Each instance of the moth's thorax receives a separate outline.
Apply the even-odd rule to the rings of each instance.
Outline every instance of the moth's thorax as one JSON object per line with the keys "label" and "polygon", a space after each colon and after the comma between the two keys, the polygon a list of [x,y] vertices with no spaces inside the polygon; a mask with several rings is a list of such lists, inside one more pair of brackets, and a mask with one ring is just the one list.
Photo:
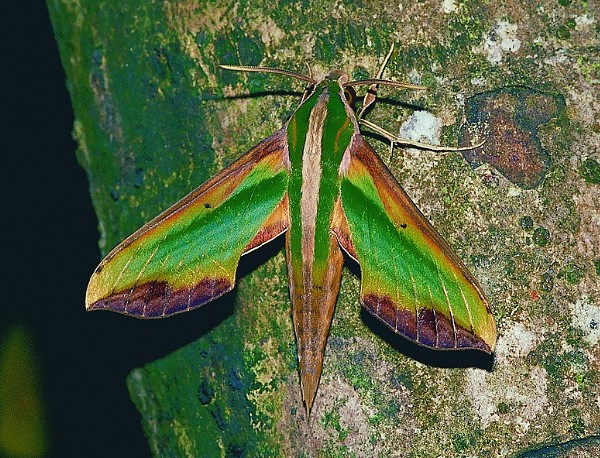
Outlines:
{"label": "moth's thorax", "polygon": [[288,146],[290,165],[289,199],[292,225],[289,232],[290,254],[292,261],[297,267],[295,271],[299,282],[298,288],[311,290],[312,286],[323,282],[317,278],[324,273],[329,253],[329,226],[334,206],[339,194],[340,178],[339,170],[344,154],[349,147],[356,126],[352,111],[345,99],[343,83],[348,77],[340,73],[330,73],[317,83],[309,96],[305,99],[292,116],[287,126]]}

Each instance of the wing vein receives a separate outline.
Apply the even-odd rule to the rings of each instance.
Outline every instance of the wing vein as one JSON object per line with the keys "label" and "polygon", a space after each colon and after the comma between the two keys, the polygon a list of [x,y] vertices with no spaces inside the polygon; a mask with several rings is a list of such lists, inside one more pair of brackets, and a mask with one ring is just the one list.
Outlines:
{"label": "wing vein", "polygon": [[415,310],[414,318],[415,322],[415,334],[416,334],[415,338],[418,343],[420,335],[418,323],[419,313],[419,305],[417,292],[417,288],[413,273],[408,264],[407,263],[407,267],[410,276],[413,289],[414,310]]}
{"label": "wing vein", "polygon": [[454,348],[457,344],[457,334],[454,316],[454,312],[451,304],[447,289],[446,284],[443,278],[442,278],[438,263],[434,261],[435,262],[436,270],[440,284],[444,293],[446,300],[450,317],[450,320],[452,324],[453,334]]}
{"label": "wing vein", "polygon": [[111,289],[111,294],[114,293],[124,273],[129,266],[133,259],[137,258],[137,253],[141,250],[142,246],[140,244],[134,254],[135,255],[130,256],[120,271]]}
{"label": "wing vein", "polygon": [[465,296],[462,288],[456,277],[456,274],[453,270],[453,274],[455,278],[456,282],[457,285],[464,303],[467,314],[469,318],[470,328],[472,334],[475,334],[473,321],[470,306]]}
{"label": "wing vein", "polygon": [[[155,248],[151,254],[148,257],[144,265],[140,270],[137,276],[135,282],[134,280],[132,291],[137,286],[140,279],[144,273],[147,267],[151,262],[154,257],[158,251],[161,245],[164,241],[166,237],[165,235],[159,244],[157,243]],[[147,307],[148,305],[148,301],[144,301],[142,316],[146,314]]]}

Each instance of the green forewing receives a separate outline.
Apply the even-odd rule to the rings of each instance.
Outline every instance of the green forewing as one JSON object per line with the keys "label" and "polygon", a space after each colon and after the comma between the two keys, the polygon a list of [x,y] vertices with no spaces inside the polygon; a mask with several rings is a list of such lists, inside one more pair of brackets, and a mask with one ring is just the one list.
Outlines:
{"label": "green forewing", "polygon": [[278,131],[219,174],[143,227],[116,247],[97,268],[90,281],[86,300],[88,309],[108,309],[142,317],[157,317],[191,309],[223,294],[233,288],[238,261],[245,251],[260,245],[282,233],[288,226],[288,215],[285,200],[288,182],[288,171],[285,165],[285,132]]}
{"label": "green forewing", "polygon": [[[436,348],[476,348],[489,352],[493,351],[495,340],[495,324],[480,286],[412,202],[368,144],[358,135],[353,146],[350,164],[341,184],[341,200],[350,238],[345,247],[359,262],[362,276],[361,301],[366,308],[394,330],[420,344]],[[339,237],[343,247],[345,238]]]}

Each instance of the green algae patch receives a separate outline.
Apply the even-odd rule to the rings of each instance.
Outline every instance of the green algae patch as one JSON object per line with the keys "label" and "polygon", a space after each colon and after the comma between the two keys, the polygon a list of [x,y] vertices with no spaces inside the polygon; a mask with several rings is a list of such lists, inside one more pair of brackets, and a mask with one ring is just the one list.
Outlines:
{"label": "green algae patch", "polygon": [[[142,416],[142,425],[154,456],[167,456],[174,450],[184,451],[186,456],[230,456],[234,451],[255,450],[259,441],[250,421],[253,410],[245,395],[251,376],[245,371],[241,352],[242,344],[238,339],[224,339],[215,331],[204,338],[142,368],[134,370],[127,379],[128,388],[132,399]],[[219,325],[226,328],[234,327],[236,319],[230,318]]]}
{"label": "green algae patch", "polygon": [[579,170],[580,174],[587,184],[600,184],[600,163],[592,158],[586,158],[581,165]]}
{"label": "green algae patch", "polygon": [[541,247],[548,245],[550,238],[550,231],[543,227],[538,227],[533,231],[532,239],[533,243]]}
{"label": "green algae patch", "polygon": [[[246,326],[247,330],[267,328],[258,326],[253,320],[260,318],[261,307],[255,307],[255,312],[247,313],[250,306],[238,306],[232,314],[200,339],[165,357],[132,372],[126,381],[132,399],[142,416],[142,425],[154,456],[167,456],[174,450],[184,451],[186,456],[266,456],[281,449],[281,438],[275,427],[281,414],[285,382],[291,370],[288,360],[294,356],[291,350],[282,351],[278,344],[281,331],[273,331],[277,339],[267,340],[264,334],[240,332]],[[265,276],[264,266],[251,277]],[[233,298],[229,295],[219,301],[221,306]]]}
{"label": "green algae patch", "polygon": [[564,266],[564,268],[558,273],[557,277],[565,280],[570,284],[574,285],[579,283],[583,278],[585,274],[585,268],[574,263],[569,263]]}
{"label": "green algae patch", "polygon": [[529,216],[524,216],[520,218],[519,223],[520,227],[525,231],[529,231],[534,228],[533,227],[533,219]]}

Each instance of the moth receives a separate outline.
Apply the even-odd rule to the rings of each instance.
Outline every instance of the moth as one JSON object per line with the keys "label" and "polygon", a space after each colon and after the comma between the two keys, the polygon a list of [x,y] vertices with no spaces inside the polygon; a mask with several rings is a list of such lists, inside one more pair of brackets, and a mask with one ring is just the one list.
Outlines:
{"label": "moth", "polygon": [[[495,322],[480,284],[422,214],[359,131],[359,123],[378,129],[363,118],[364,111],[375,101],[377,84],[417,89],[422,87],[381,79],[385,62],[376,79],[351,81],[345,73],[331,72],[320,80],[278,69],[257,67],[220,66],[228,70],[280,73],[308,83],[301,103],[284,126],[206,182],[125,239],[104,258],[91,276],[86,295],[86,310],[109,310],[140,318],[161,318],[194,309],[232,290],[240,257],[285,233],[285,248],[302,394],[306,409],[310,414],[321,374],[325,346],[341,281],[343,251],[359,264],[361,276],[360,304],[392,330],[419,345],[444,350],[475,349],[492,354],[496,339]],[[354,112],[350,99],[355,85],[371,86],[360,112]],[[379,129],[394,141],[411,144],[415,143],[394,138]]]}

